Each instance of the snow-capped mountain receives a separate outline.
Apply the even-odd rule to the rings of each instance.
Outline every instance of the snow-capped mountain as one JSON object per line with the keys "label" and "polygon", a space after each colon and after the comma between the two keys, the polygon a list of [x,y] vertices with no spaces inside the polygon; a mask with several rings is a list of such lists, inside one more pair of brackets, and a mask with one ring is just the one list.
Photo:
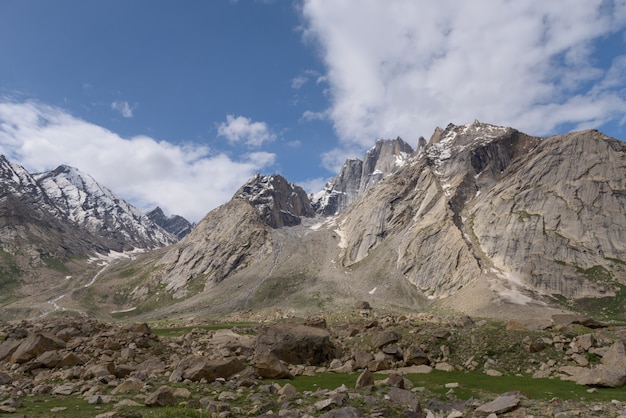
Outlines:
{"label": "snow-capped mountain", "polygon": [[[1,243],[7,249],[16,247],[20,234],[32,229],[35,224],[39,228],[36,236],[45,235],[57,245],[52,244],[43,252],[56,254],[61,256],[94,254],[94,252],[123,251],[135,249],[151,249],[174,243],[178,239],[157,225],[144,214],[123,200],[117,197],[107,188],[99,184],[90,176],[75,168],[63,165],[52,171],[33,175],[19,165],[9,162],[4,156],[0,156],[0,223],[3,229],[0,233],[4,238]],[[29,242],[21,238],[21,242]]]}
{"label": "snow-capped mountain", "polygon": [[157,225],[146,215],[122,199],[118,198],[108,189],[97,182],[89,175],[75,168],[63,164],[52,171],[33,175],[45,194],[69,221],[96,235],[104,236],[118,242],[123,249],[142,248],[148,249],[167,245],[177,241],[177,238]]}

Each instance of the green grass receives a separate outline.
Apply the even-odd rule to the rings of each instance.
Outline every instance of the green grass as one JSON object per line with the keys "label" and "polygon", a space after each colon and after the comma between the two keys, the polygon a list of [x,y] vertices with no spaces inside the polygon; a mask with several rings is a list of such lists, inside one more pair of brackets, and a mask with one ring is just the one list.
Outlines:
{"label": "green grass", "polygon": [[459,383],[459,387],[454,389],[455,397],[462,399],[489,397],[511,391],[520,391],[532,399],[541,400],[549,400],[556,397],[562,400],[579,400],[605,402],[609,402],[613,399],[621,399],[624,395],[623,388],[599,388],[597,392],[591,394],[587,392],[590,387],[578,385],[573,382],[556,379],[534,379],[530,376],[507,375],[498,377],[489,376],[481,372],[466,372],[456,371],[450,372],[434,371],[429,374],[410,374],[406,376],[416,386],[423,386],[433,392],[444,396],[449,390],[444,384],[454,382]]}
{"label": "green grass", "polygon": [[67,267],[62,260],[56,258],[50,257],[44,257],[42,260],[45,265],[49,268],[53,270],[57,271],[63,274],[70,274],[70,270]]}
{"label": "green grass", "polygon": [[[458,382],[459,387],[454,389],[454,396],[459,399],[466,400],[472,398],[480,399],[491,398],[503,393],[513,391],[519,391],[536,400],[549,400],[556,397],[562,400],[580,400],[602,402],[609,402],[614,399],[622,399],[624,395],[624,388],[600,388],[594,393],[587,393],[589,387],[578,385],[572,382],[555,379],[534,379],[529,375],[518,376],[508,375],[497,377],[489,376],[480,371],[468,372],[459,371],[445,372],[436,370],[428,374],[408,374],[404,376],[413,383],[414,387],[424,387],[442,399],[446,399],[447,393],[450,389],[444,386],[448,383]],[[336,389],[343,384],[350,389],[354,389],[359,373],[355,372],[348,374],[324,373],[313,376],[299,376],[289,380],[273,380],[281,385],[288,383],[292,384],[300,392],[322,389]],[[380,374],[374,374],[376,380],[386,379],[387,375]]]}

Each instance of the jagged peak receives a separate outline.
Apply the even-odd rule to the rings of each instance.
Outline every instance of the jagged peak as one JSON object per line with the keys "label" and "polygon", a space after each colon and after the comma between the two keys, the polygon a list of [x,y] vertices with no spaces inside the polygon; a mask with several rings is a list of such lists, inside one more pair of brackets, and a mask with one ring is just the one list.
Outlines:
{"label": "jagged peak", "polygon": [[509,134],[515,130],[513,128],[486,123],[474,119],[474,122],[461,125],[456,125],[450,122],[445,129],[437,127],[434,132],[425,150],[427,156],[435,165],[439,165],[457,152],[462,150],[469,146],[475,146],[487,144],[498,138]]}

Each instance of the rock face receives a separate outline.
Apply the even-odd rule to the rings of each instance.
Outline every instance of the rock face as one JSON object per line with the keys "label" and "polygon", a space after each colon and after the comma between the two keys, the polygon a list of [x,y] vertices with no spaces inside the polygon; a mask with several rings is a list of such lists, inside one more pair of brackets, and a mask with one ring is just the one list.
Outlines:
{"label": "rock face", "polygon": [[280,175],[264,176],[257,174],[238,190],[233,198],[247,200],[256,209],[264,223],[273,228],[279,228],[285,226],[292,226],[300,224],[302,217],[312,217],[314,212],[306,193],[302,188],[287,181]]}
{"label": "rock face", "polygon": [[571,298],[613,296],[619,283],[625,283],[626,237],[626,145],[595,131],[584,131],[542,139],[528,136],[513,129],[475,122],[464,126],[449,125],[445,130],[437,130],[427,147],[395,173],[382,187],[377,187],[342,212],[337,221],[346,240],[344,262],[347,267],[363,260],[379,248],[392,253],[398,267],[406,277],[433,299],[450,296],[477,283],[492,290],[502,299],[519,304],[531,303],[536,295],[556,294]]}
{"label": "rock face", "polygon": [[159,206],[147,213],[148,218],[166,231],[176,236],[179,240],[188,234],[193,229],[194,225],[181,216],[175,215],[167,217]]}
{"label": "rock face", "polygon": [[375,146],[368,150],[363,160],[357,159],[350,159],[345,162],[340,173],[325,186],[324,190],[314,195],[312,199],[313,205],[318,213],[327,216],[334,215],[340,212],[350,205],[356,198],[388,175],[394,172],[405,163],[408,158],[414,151],[411,146],[398,137],[393,140],[378,140]]}
{"label": "rock face", "polygon": [[237,269],[245,267],[250,257],[263,257],[266,253],[271,252],[271,246],[268,240],[270,226],[263,222],[254,207],[246,199],[234,199],[226,204],[211,212],[200,221],[193,231],[176,245],[170,248],[158,262],[157,267],[161,268],[159,275],[161,283],[165,284],[168,290],[175,293],[181,291],[181,296],[185,294],[184,286],[192,279],[202,275],[208,281],[218,282]]}

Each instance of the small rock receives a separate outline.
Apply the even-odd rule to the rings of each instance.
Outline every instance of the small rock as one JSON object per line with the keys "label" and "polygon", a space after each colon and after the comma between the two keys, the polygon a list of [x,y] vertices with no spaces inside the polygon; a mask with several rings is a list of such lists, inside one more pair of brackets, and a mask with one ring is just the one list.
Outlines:
{"label": "small rock", "polygon": [[168,386],[161,386],[154,392],[147,397],[144,403],[148,406],[162,406],[160,407],[169,406],[177,405],[177,401],[173,394],[173,389]]}
{"label": "small rock", "polygon": [[355,387],[358,388],[366,387],[375,385],[374,384],[374,379],[372,373],[368,371],[370,370],[366,370],[358,376]]}
{"label": "small rock", "polygon": [[517,395],[502,395],[492,401],[482,405],[475,410],[482,413],[490,414],[492,413],[499,414],[510,411],[519,405],[520,399]]}

